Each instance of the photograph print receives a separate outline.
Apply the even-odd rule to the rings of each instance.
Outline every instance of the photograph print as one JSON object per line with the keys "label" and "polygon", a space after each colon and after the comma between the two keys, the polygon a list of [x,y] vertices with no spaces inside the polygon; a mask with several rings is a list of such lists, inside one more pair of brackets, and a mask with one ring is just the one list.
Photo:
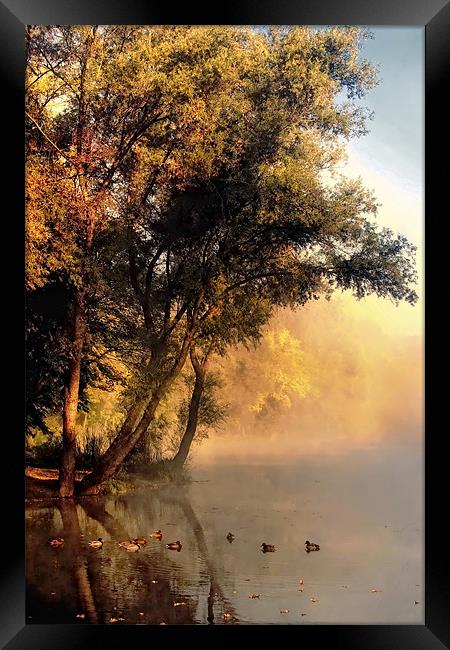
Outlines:
{"label": "photograph print", "polygon": [[25,130],[26,430],[25,434],[26,616],[27,624],[124,625],[380,625],[424,625],[424,169],[424,27],[220,25],[68,25],[26,25]]}

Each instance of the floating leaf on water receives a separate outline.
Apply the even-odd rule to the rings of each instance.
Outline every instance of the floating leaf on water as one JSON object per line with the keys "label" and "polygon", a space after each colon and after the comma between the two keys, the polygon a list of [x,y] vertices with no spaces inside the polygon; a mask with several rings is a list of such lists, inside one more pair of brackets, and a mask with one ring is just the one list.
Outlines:
{"label": "floating leaf on water", "polygon": [[250,593],[249,598],[254,599],[258,599],[260,598],[260,594],[251,594]]}
{"label": "floating leaf on water", "polygon": [[233,594],[236,594],[237,592],[237,590],[233,590]]}
{"label": "floating leaf on water", "polygon": [[151,581],[152,584],[157,584],[158,582],[159,581],[154,579],[152,580]]}
{"label": "floating leaf on water", "polygon": [[319,599],[315,597],[311,597],[313,598],[310,598],[310,601],[314,603],[320,602],[319,601]]}
{"label": "floating leaf on water", "polygon": [[373,589],[372,588],[371,593],[378,593],[382,591],[383,590],[377,589]]}
{"label": "floating leaf on water", "polygon": [[281,615],[282,614],[286,614],[289,613],[289,609],[284,609],[280,610]]}
{"label": "floating leaf on water", "polygon": [[346,585],[341,585],[341,588],[348,588],[348,586]]}
{"label": "floating leaf on water", "polygon": [[302,616],[306,616],[307,614],[302,612],[301,615]]}
{"label": "floating leaf on water", "polygon": [[144,616],[144,612],[139,612],[140,617],[141,616]]}
{"label": "floating leaf on water", "polygon": [[83,619],[85,618],[85,614],[83,613],[78,613],[80,614],[76,614],[76,618],[79,619]]}
{"label": "floating leaf on water", "polygon": [[187,603],[183,601],[179,602],[174,602],[173,605],[174,607],[183,606],[187,605]]}

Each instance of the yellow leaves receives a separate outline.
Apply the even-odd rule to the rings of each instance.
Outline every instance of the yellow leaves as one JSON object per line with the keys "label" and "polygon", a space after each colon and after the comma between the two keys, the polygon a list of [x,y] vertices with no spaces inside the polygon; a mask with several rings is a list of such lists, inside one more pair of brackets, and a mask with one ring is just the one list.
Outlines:
{"label": "yellow leaves", "polygon": [[[77,247],[75,239],[76,229],[70,219],[70,208],[73,198],[73,191],[69,183],[64,179],[65,173],[63,166],[55,166],[52,170],[44,163],[38,161],[30,156],[26,166],[26,210],[25,239],[26,253],[25,257],[26,265],[26,288],[33,289],[44,285],[49,274],[72,268],[77,268],[78,264]],[[62,175],[62,180],[58,180],[58,174]]]}
{"label": "yellow leaves", "polygon": [[[225,369],[230,373],[230,382],[239,387],[239,401],[243,402],[249,412],[262,416],[278,410],[287,410],[292,408],[296,402],[313,392],[309,367],[310,363],[302,350],[300,341],[286,328],[281,327],[277,328],[272,327],[264,335],[259,346],[254,350],[245,352],[241,350],[234,352],[232,365]],[[227,391],[234,389],[229,386]]]}

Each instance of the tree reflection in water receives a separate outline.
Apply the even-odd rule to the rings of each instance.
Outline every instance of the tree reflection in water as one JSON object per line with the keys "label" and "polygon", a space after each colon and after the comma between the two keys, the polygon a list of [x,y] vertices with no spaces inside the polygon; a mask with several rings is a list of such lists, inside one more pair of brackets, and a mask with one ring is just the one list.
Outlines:
{"label": "tree reflection in water", "polygon": [[210,579],[210,588],[207,601],[208,607],[207,622],[214,625],[214,608],[215,596],[217,596],[218,600],[222,607],[222,620],[225,613],[226,612],[232,616],[230,620],[237,621],[237,616],[233,606],[225,597],[217,576],[217,571],[209,553],[203,529],[201,524],[193,509],[190,501],[185,492],[183,493],[175,493],[171,491],[162,494],[162,499],[175,504],[181,509],[186,520],[189,524],[194,534],[198,548],[207,569]]}
{"label": "tree reflection in water", "polygon": [[77,508],[74,501],[70,499],[60,499],[58,502],[58,507],[60,511],[63,523],[63,537],[65,541],[65,549],[69,556],[73,561],[72,567],[78,594],[81,612],[85,615],[86,621],[90,623],[98,623],[98,616],[87,568],[88,565],[85,550],[81,544],[81,532],[78,517]]}
{"label": "tree reflection in water", "polygon": [[[112,603],[112,595],[115,594],[115,605],[109,608],[118,612],[127,610],[126,622],[153,624],[187,624],[193,622],[192,613],[193,607],[188,598],[173,592],[169,580],[155,572],[155,566],[153,555],[146,550],[131,555],[124,550],[117,547],[118,542],[133,537],[117,518],[113,517],[106,509],[104,502],[100,498],[87,497],[82,500],[83,508],[91,520],[100,523],[111,539],[112,551],[117,558],[115,566],[105,575],[96,574],[97,582],[97,589],[101,592],[103,601]],[[179,607],[174,607],[175,602],[183,602],[187,604]],[[127,569],[131,562],[133,570],[131,574]],[[129,599],[124,603],[124,594],[130,595]],[[134,588],[130,594],[130,586]]]}
{"label": "tree reflection in water", "polygon": [[[224,596],[217,569],[209,553],[203,528],[187,496],[172,489],[154,494],[116,498],[84,497],[77,504],[71,500],[52,501],[44,511],[37,503],[28,506],[27,557],[27,612],[30,622],[124,623],[135,624],[189,624],[205,622],[212,624],[225,622],[224,614],[229,613],[226,622],[237,622],[237,616],[232,605]],[[190,554],[183,557],[165,550],[164,542],[151,540],[138,552],[132,554],[117,546],[120,541],[138,536],[148,536],[152,524],[168,514],[182,526],[185,535],[192,535]],[[64,547],[54,550],[47,543],[52,536],[62,536],[65,541]],[[104,538],[103,549],[93,549],[88,546],[89,539]],[[202,594],[206,597],[207,613],[201,614],[198,610]],[[199,573],[195,569],[198,556],[204,569]],[[209,589],[204,592],[205,578]]]}

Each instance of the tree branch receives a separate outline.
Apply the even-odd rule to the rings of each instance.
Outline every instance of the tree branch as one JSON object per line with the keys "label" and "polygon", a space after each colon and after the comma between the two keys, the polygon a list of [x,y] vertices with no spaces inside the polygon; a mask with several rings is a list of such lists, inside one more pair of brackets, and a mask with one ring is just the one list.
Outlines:
{"label": "tree branch", "polygon": [[132,240],[130,229],[128,229],[127,237],[129,242],[128,247],[129,267],[130,279],[132,287],[139,302],[142,306],[144,297],[142,291],[140,287],[138,271],[136,261],[136,248]]}
{"label": "tree branch", "polygon": [[64,153],[50,137],[44,132],[42,128],[34,118],[26,110],[25,112],[26,116],[32,121],[39,131],[52,147],[69,163],[78,171],[78,167],[74,161]]}

